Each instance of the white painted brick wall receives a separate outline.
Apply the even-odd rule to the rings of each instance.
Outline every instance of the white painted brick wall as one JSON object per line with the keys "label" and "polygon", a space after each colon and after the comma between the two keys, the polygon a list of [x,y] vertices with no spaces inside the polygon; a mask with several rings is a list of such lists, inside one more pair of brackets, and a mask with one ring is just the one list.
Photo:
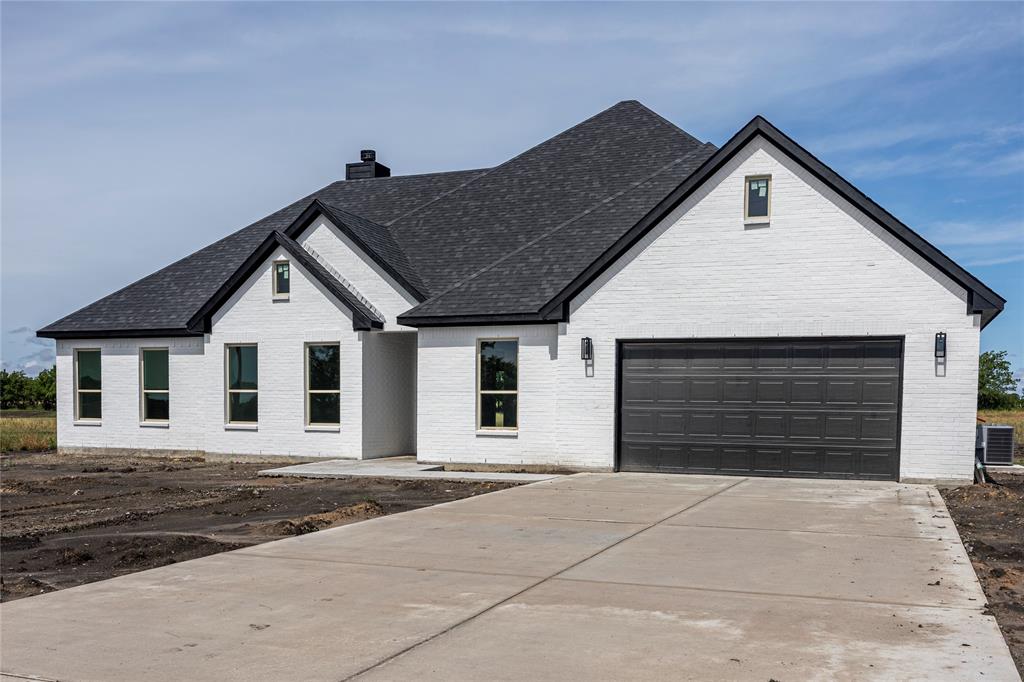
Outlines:
{"label": "white painted brick wall", "polygon": [[[237,454],[297,455],[307,457],[362,457],[364,445],[364,345],[379,333],[353,332],[350,313],[292,261],[291,293],[288,301],[273,301],[269,258],[214,316],[212,333],[204,337],[169,339],[67,340],[58,342],[58,441],[61,448],[96,447],[124,449],[191,450]],[[304,343],[339,342],[341,347],[341,427],[336,432],[308,431],[305,423]],[[259,423],[256,431],[225,428],[225,344],[257,343],[259,351]],[[168,347],[170,351],[170,425],[166,428],[142,427],[139,423],[139,381],[138,356],[140,347]],[[72,348],[100,348],[103,380],[103,417],[101,425],[74,425]],[[414,394],[415,341],[381,341],[377,356],[400,367],[396,355],[404,349],[409,356],[404,361],[410,396]],[[394,445],[376,428],[371,450],[377,454]],[[398,429],[399,440],[410,443],[412,425]],[[407,405],[390,416],[397,419],[411,411]],[[279,250],[271,259],[287,256]]]}
{"label": "white painted brick wall", "polygon": [[363,416],[363,458],[416,453],[416,395],[417,333],[385,332],[364,335],[362,354],[364,395],[362,408]]}
{"label": "white painted brick wall", "polygon": [[[476,462],[492,464],[554,464],[558,459],[555,437],[557,428],[555,372],[553,367],[558,343],[556,325],[523,325],[517,326],[442,328],[424,328],[419,330],[417,446],[418,460],[434,462]],[[519,393],[518,406],[519,430],[515,437],[476,433],[476,343],[479,338],[501,338],[514,337],[519,339]]]}
{"label": "white painted brick wall", "polygon": [[[59,447],[81,447],[195,451],[203,449],[205,412],[200,401],[181,400],[182,396],[203,394],[204,343],[201,337],[174,338],[71,340],[57,340],[57,422]],[[139,365],[141,348],[168,348],[170,406],[170,424],[166,426],[141,426]],[[73,352],[75,348],[100,349],[102,381],[102,419],[100,423],[74,424],[73,379]]]}
{"label": "white painted brick wall", "polygon": [[[906,336],[900,470],[903,478],[968,479],[972,476],[977,367],[980,335],[977,318],[966,315],[966,293],[767,143],[754,142],[572,303],[571,323],[557,327],[420,329],[419,458],[426,460],[551,464],[587,467],[614,466],[615,376],[615,339],[664,338],[879,335]],[[490,440],[474,435],[475,337],[535,334],[520,361],[522,419],[518,440]],[[768,228],[748,228],[743,223],[743,179],[756,173],[773,175],[772,220]],[[932,342],[936,331],[948,333],[949,356],[945,376],[936,376]],[[593,376],[587,377],[579,353],[579,339],[592,336],[596,350]],[[554,335],[557,351],[546,346]]]}

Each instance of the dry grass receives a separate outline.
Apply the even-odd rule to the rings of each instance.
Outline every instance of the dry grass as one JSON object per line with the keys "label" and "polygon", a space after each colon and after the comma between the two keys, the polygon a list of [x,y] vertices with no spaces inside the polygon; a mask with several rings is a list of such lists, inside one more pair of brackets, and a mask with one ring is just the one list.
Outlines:
{"label": "dry grass", "polygon": [[27,416],[9,416],[5,413],[0,419],[0,451],[4,452],[15,451],[38,451],[54,449],[57,445],[56,432],[56,416],[52,413],[40,412]]}
{"label": "dry grass", "polygon": [[990,424],[1009,425],[1014,427],[1015,455],[1015,461],[1020,464],[1024,464],[1024,410],[978,410],[978,417],[984,420],[986,424]]}

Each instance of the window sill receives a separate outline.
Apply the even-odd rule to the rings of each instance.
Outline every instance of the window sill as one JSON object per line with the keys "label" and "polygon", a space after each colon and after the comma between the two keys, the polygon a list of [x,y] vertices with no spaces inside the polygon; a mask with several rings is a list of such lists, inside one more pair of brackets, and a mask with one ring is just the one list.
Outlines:
{"label": "window sill", "polygon": [[755,218],[748,218],[744,219],[744,226],[766,226],[770,225],[770,217],[759,217]]}
{"label": "window sill", "polygon": [[288,301],[290,297],[288,294],[277,294],[272,296],[272,300],[275,301]]}
{"label": "window sill", "polygon": [[74,426],[95,426],[97,427],[102,426],[102,420],[74,420],[73,423]]}
{"label": "window sill", "polygon": [[227,423],[223,426],[225,430],[255,431],[258,430],[258,424],[234,423]]}
{"label": "window sill", "polygon": [[140,427],[151,428],[169,428],[169,421],[160,422],[152,421],[140,421],[139,424]]}
{"label": "window sill", "polygon": [[475,433],[476,436],[513,438],[517,438],[519,434],[518,430],[510,429],[478,429]]}
{"label": "window sill", "polygon": [[336,433],[340,432],[340,425],[336,426],[326,425],[306,425],[305,430],[307,432],[323,432]]}

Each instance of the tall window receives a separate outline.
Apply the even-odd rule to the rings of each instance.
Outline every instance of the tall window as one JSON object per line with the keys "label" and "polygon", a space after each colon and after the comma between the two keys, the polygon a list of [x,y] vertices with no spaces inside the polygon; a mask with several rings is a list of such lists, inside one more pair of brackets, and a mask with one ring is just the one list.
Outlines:
{"label": "tall window", "polygon": [[340,346],[336,344],[306,345],[306,406],[307,424],[311,426],[336,426],[340,424]]}
{"label": "tall window", "polygon": [[517,371],[518,365],[518,339],[497,339],[495,340],[480,340],[478,350],[478,429],[516,429],[518,425],[517,417],[518,383]]}
{"label": "tall window", "polygon": [[273,293],[275,297],[286,298],[290,295],[290,264],[286,261],[278,261],[274,263],[273,274]]}
{"label": "tall window", "polygon": [[80,349],[75,351],[75,387],[76,399],[75,404],[76,409],[75,419],[80,420],[100,420],[102,415],[101,406],[101,355],[100,350],[86,350]]}
{"label": "tall window", "polygon": [[229,345],[227,349],[227,419],[229,423],[256,423],[258,419],[258,354],[256,345]]}
{"label": "tall window", "polygon": [[141,398],[142,420],[148,422],[167,422],[169,418],[169,354],[167,349],[141,349],[141,386],[142,394]]}
{"label": "tall window", "polygon": [[771,176],[766,175],[762,176],[746,176],[745,181],[745,209],[744,216],[747,221],[766,221],[770,218],[771,198]]}

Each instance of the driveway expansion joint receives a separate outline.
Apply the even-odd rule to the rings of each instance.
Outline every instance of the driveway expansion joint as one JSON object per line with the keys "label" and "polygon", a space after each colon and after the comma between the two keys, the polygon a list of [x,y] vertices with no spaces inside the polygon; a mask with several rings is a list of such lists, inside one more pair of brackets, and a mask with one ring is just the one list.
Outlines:
{"label": "driveway expansion joint", "polygon": [[344,678],[342,682],[353,680],[430,642],[449,633],[552,579],[557,577],[607,551],[707,501],[746,481],[746,478],[741,478],[735,483],[715,491],[703,498],[689,503],[656,521],[648,524],[634,532],[621,538],[548,576],[540,579],[503,599],[403,649],[367,666]]}

